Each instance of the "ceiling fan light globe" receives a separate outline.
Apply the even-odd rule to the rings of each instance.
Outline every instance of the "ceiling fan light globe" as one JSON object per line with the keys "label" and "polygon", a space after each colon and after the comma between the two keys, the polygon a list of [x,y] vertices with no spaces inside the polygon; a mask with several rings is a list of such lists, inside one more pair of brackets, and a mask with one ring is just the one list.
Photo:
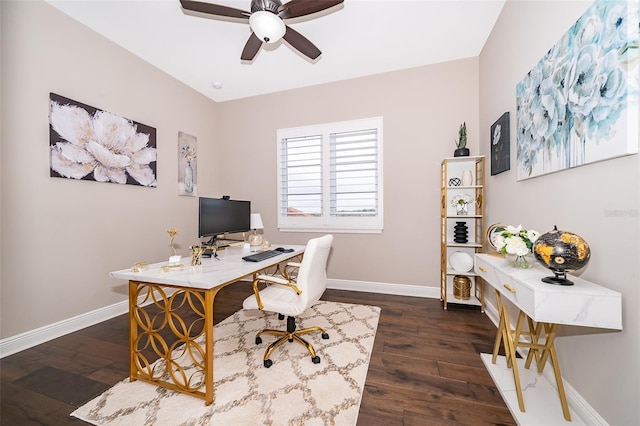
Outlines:
{"label": "ceiling fan light globe", "polygon": [[250,26],[255,35],[261,40],[267,43],[274,43],[280,40],[284,35],[286,31],[285,25],[282,19],[273,13],[266,11],[258,11],[251,14],[249,21]]}

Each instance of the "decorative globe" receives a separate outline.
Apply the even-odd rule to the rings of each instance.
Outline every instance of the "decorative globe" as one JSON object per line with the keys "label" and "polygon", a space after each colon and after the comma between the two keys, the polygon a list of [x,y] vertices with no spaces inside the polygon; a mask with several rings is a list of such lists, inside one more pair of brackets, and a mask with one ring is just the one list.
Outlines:
{"label": "decorative globe", "polygon": [[566,278],[566,273],[578,270],[586,266],[590,259],[590,248],[586,241],[581,237],[571,232],[559,230],[555,226],[553,230],[539,236],[533,247],[533,252],[537,260],[544,266],[554,272],[555,276],[542,278],[542,281],[553,284],[566,285],[571,285],[574,283]]}

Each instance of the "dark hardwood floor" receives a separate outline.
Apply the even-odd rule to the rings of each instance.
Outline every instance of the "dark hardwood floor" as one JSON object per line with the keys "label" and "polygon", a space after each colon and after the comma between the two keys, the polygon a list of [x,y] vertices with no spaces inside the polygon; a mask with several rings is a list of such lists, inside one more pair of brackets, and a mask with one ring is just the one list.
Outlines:
{"label": "dark hardwood floor", "polygon": [[[511,425],[515,423],[478,354],[491,352],[496,328],[478,308],[451,304],[446,312],[438,300],[334,290],[327,290],[322,299],[339,302],[378,305],[382,310],[357,424],[364,426],[425,425]],[[69,416],[73,410],[128,376],[128,320],[126,314],[4,358],[0,362],[0,424],[4,426],[53,425],[80,425],[85,423]],[[237,283],[222,290],[215,299],[215,323],[241,308],[241,302],[251,291],[250,283]]]}

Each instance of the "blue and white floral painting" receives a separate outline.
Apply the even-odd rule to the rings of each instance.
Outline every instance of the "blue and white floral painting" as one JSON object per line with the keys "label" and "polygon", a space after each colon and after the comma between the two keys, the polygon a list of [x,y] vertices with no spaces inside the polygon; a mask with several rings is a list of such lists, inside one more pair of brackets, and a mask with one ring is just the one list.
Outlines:
{"label": "blue and white floral painting", "polygon": [[50,176],[56,177],[152,187],[157,187],[156,174],[157,153],[156,148],[156,129],[50,92]]}
{"label": "blue and white floral painting", "polygon": [[521,180],[569,168],[638,152],[638,117],[639,21],[638,1],[597,0],[557,43],[544,56],[516,87],[517,115],[517,179]]}

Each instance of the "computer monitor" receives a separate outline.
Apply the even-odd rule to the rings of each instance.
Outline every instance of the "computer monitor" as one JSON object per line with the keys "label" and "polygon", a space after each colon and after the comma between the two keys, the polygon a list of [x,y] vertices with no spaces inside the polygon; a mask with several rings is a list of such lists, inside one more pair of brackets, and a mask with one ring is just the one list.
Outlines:
{"label": "computer monitor", "polygon": [[225,198],[218,199],[214,198],[199,197],[198,235],[200,238],[211,237],[209,244],[213,244],[217,236],[227,234],[243,232],[250,230],[250,225],[251,205],[250,201],[232,200]]}

